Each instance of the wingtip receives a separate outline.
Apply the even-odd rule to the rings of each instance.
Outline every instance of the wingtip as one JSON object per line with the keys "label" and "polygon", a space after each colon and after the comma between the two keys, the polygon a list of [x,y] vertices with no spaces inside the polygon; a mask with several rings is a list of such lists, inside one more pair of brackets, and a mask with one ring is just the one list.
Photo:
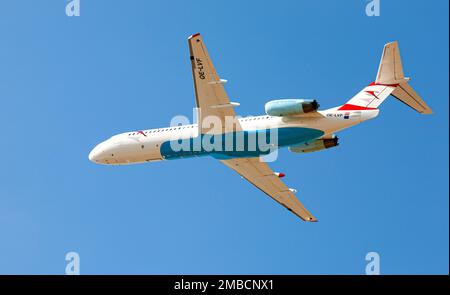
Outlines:
{"label": "wingtip", "polygon": [[392,45],[398,45],[398,41],[396,40],[389,42],[385,44],[385,46]]}
{"label": "wingtip", "polygon": [[189,40],[195,37],[200,36],[200,33],[196,33],[190,36],[189,36],[188,40],[189,38]]}

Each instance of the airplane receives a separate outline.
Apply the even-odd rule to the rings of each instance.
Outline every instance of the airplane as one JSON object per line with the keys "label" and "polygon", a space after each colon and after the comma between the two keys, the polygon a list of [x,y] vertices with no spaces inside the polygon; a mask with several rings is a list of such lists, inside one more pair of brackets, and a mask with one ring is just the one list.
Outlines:
{"label": "airplane", "polygon": [[[335,133],[376,117],[379,113],[379,107],[390,94],[421,114],[431,114],[432,110],[427,105],[408,83],[410,78],[404,77],[398,42],[387,43],[384,47],[376,79],[344,104],[325,110],[320,110],[317,100],[303,99],[284,99],[272,100],[265,104],[266,115],[241,118],[237,116],[234,109],[240,103],[230,102],[224,87],[227,81],[219,77],[209,55],[201,35],[197,33],[188,38],[197,110],[197,124],[187,124],[154,129],[133,131],[118,134],[99,144],[89,153],[88,159],[96,164],[111,165],[123,165],[204,156],[210,156],[218,160],[303,220],[313,222],[318,221],[295,196],[296,190],[290,188],[281,180],[283,173],[273,171],[262,159],[279,148],[286,147],[293,153],[308,153],[327,149],[338,146],[338,138]],[[263,143],[257,146],[250,144],[251,139],[259,138]],[[276,135],[276,141],[267,143],[268,133]],[[177,145],[180,141],[187,144],[180,149]],[[207,145],[203,146],[204,142],[213,144],[213,148]]]}

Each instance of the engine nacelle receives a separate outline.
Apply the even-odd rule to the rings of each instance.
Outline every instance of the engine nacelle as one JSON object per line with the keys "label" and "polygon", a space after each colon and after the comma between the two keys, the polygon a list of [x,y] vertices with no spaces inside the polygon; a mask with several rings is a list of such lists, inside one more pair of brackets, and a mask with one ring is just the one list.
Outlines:
{"label": "engine nacelle", "polygon": [[309,142],[304,143],[299,145],[291,146],[289,147],[289,151],[296,153],[306,153],[313,152],[334,147],[339,145],[338,141],[338,137],[332,137],[334,138],[323,139],[319,139]]}
{"label": "engine nacelle", "polygon": [[270,101],[265,104],[265,111],[267,115],[274,116],[290,116],[303,114],[312,112],[316,111],[319,107],[319,105],[316,100],[294,99],[282,99],[280,100],[276,100]]}

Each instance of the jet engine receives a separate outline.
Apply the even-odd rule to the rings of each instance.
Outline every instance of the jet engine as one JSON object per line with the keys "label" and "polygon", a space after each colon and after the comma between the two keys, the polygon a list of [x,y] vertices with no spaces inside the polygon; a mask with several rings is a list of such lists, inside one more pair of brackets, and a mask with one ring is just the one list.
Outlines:
{"label": "jet engine", "polygon": [[316,111],[319,107],[319,105],[316,100],[294,99],[283,99],[279,100],[272,100],[265,104],[265,111],[267,115],[274,116],[291,116],[303,114],[312,112]]}
{"label": "jet engine", "polygon": [[338,141],[338,137],[332,137],[334,138],[329,138],[319,139],[298,145],[290,146],[288,150],[294,153],[306,153],[313,152],[317,151],[334,147],[339,145]]}

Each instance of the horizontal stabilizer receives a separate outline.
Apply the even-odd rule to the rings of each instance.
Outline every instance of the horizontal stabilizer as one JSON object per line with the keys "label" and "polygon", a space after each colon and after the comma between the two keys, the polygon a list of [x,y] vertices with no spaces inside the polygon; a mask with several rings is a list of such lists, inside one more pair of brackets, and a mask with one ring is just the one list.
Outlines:
{"label": "horizontal stabilizer", "polygon": [[433,114],[431,109],[414,90],[407,82],[401,84],[390,94],[418,112],[422,114]]}

